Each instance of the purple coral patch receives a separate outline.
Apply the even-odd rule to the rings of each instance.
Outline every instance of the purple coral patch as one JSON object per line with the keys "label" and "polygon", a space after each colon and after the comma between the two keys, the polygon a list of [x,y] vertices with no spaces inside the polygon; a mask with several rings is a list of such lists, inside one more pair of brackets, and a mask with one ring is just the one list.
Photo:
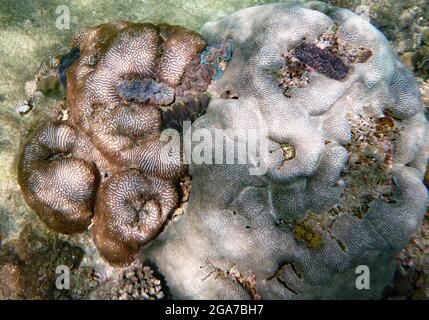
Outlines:
{"label": "purple coral patch", "polygon": [[308,43],[304,42],[298,46],[295,50],[295,57],[307,65],[311,67],[320,73],[328,77],[336,80],[340,80],[344,78],[347,74],[349,70],[349,67],[343,63],[343,61],[337,56],[327,49],[323,49],[313,44]]}

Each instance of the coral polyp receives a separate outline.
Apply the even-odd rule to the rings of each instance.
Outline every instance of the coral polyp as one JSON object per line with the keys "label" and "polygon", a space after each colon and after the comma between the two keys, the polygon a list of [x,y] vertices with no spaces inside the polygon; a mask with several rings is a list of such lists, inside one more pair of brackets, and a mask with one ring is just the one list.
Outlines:
{"label": "coral polyp", "polygon": [[99,248],[101,255],[114,265],[123,265],[133,262],[133,254],[137,253],[140,248],[154,238],[159,232],[177,204],[178,200],[175,186],[171,182],[147,176],[136,170],[127,170],[113,175],[100,187],[97,204],[95,208],[94,225],[92,229],[95,244]]}

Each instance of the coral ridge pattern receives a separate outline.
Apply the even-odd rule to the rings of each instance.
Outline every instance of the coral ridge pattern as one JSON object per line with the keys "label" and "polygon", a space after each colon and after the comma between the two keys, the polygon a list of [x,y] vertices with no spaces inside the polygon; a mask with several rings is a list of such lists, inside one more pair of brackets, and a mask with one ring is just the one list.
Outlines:
{"label": "coral ridge pattern", "polygon": [[[18,166],[19,182],[27,202],[37,213],[48,227],[60,233],[77,233],[85,231],[90,225],[95,243],[101,255],[112,265],[125,265],[131,263],[136,252],[159,233],[178,203],[175,183],[186,171],[185,166],[181,164],[177,145],[163,149],[167,143],[160,139],[163,118],[170,119],[162,114],[176,101],[175,87],[180,86],[194,89],[180,92],[181,109],[174,108],[179,115],[188,107],[188,100],[193,101],[189,107],[200,106],[199,94],[204,91],[210,80],[211,71],[202,72],[198,66],[186,69],[208,45],[198,33],[179,26],[159,24],[119,22],[101,25],[83,30],[76,35],[72,42],[70,52],[61,58],[58,67],[58,75],[67,92],[67,100],[70,110],[70,119],[66,121],[50,122],[39,127],[24,145]],[[192,85],[199,80],[199,86]]]}
{"label": "coral ridge pattern", "polygon": [[[183,27],[161,24],[118,22],[88,28],[77,34],[71,44],[72,51],[61,60],[59,73],[67,87],[68,120],[43,124],[23,146],[18,165],[19,183],[27,202],[49,228],[62,233],[78,233],[90,228],[95,243],[101,255],[113,266],[129,265],[135,258],[151,261],[163,276],[173,298],[188,299],[279,299],[380,298],[393,277],[398,252],[407,244],[421,223],[426,210],[428,194],[423,182],[429,154],[429,127],[414,76],[400,61],[381,32],[361,17],[348,10],[313,1],[306,4],[270,4],[244,9],[217,21],[205,24],[199,34]],[[268,141],[268,154],[258,160],[268,169],[260,175],[249,174],[257,161],[255,156],[245,163],[225,164],[191,163],[188,169],[180,162],[180,140],[165,152],[167,142],[159,139],[163,128],[181,129],[183,120],[192,120],[192,131],[201,129],[213,138],[220,129],[225,133],[225,143],[245,139],[237,133],[244,129],[266,130]],[[187,169],[192,175],[192,189],[185,213],[171,217],[180,200],[176,187]],[[356,286],[356,267],[366,265],[370,271],[370,290],[359,290]],[[193,149],[200,142],[192,141]]]}

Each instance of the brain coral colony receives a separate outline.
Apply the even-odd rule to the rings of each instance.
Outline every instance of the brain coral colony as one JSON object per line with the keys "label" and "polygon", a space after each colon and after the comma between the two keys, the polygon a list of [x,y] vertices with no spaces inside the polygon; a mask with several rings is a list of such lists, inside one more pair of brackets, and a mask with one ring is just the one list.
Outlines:
{"label": "brain coral colony", "polygon": [[60,233],[77,233],[86,230],[91,222],[94,241],[102,256],[114,266],[130,263],[138,249],[157,235],[176,206],[178,201],[175,183],[184,173],[186,168],[178,161],[175,149],[168,155],[161,152],[160,129],[203,112],[208,103],[208,97],[199,97],[206,89],[214,72],[214,66],[200,64],[200,54],[207,46],[205,40],[197,33],[182,27],[163,24],[136,24],[124,22],[106,24],[86,29],[75,36],[70,52],[61,58],[57,67],[57,76],[67,91],[67,99],[70,109],[70,120],[46,123],[39,128],[25,145],[19,163],[19,182],[27,202],[33,208],[48,227]]}
{"label": "brain coral colony", "polygon": [[[349,11],[317,2],[304,5],[276,4],[248,8],[215,22],[204,24],[201,35],[182,27],[159,24],[110,23],[86,29],[75,36],[69,53],[60,59],[56,71],[58,79],[67,89],[68,119],[42,124],[24,144],[19,163],[19,182],[26,200],[49,228],[62,233],[77,233],[90,229],[99,252],[113,266],[127,265],[137,257],[150,260],[165,279],[174,298],[288,299],[317,298],[379,298],[393,277],[396,255],[408,242],[421,223],[426,209],[427,191],[422,182],[428,157],[428,126],[415,79],[399,60],[382,34],[365,20]],[[185,119],[193,120],[192,128],[207,130],[253,128],[261,123],[268,128],[269,148],[266,174],[256,176],[249,175],[250,163],[229,165],[191,164],[192,192],[185,213],[172,223],[169,218],[179,203],[177,182],[187,171],[178,154],[179,142],[166,154],[159,134],[165,128],[180,129]],[[371,271],[370,290],[356,289],[356,267],[365,264]]]}

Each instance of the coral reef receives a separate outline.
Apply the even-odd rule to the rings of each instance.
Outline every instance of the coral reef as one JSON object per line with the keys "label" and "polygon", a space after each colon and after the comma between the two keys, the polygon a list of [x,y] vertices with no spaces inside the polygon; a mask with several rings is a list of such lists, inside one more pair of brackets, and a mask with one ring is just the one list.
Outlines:
{"label": "coral reef", "polygon": [[[339,144],[346,149],[349,156],[343,165],[339,180],[333,182],[334,188],[328,183],[310,185],[310,188],[326,189],[326,193],[341,190],[332,208],[315,212],[302,213],[300,208],[291,210],[293,216],[298,211],[298,218],[289,221],[284,217],[274,217],[276,227],[287,233],[287,245],[278,245],[278,235],[274,236],[270,246],[278,247],[279,255],[262,255],[260,259],[265,266],[257,270],[252,270],[254,265],[258,265],[260,260],[250,259],[249,266],[242,262],[246,256],[255,256],[238,233],[238,240],[230,238],[227,232],[243,225],[249,233],[256,229],[265,234],[264,230],[260,226],[265,224],[267,219],[244,216],[242,211],[234,209],[231,213],[231,219],[211,218],[214,210],[212,204],[217,208],[222,201],[217,201],[217,196],[225,199],[227,211],[230,207],[227,200],[235,196],[240,183],[231,188],[220,183],[221,179],[215,179],[213,186],[222,192],[218,195],[214,193],[213,200],[209,196],[203,200],[207,205],[200,205],[201,213],[197,215],[196,204],[202,195],[194,195],[186,214],[182,215],[187,205],[186,199],[173,213],[177,235],[166,236],[173,228],[169,222],[160,242],[153,243],[153,253],[146,253],[147,257],[160,252],[173,253],[173,257],[177,257],[174,252],[173,245],[177,245],[177,250],[194,262],[185,262],[195,266],[199,263],[206,265],[201,273],[196,272],[189,276],[180,277],[180,269],[174,276],[172,271],[165,273],[176,297],[238,297],[258,298],[260,292],[264,298],[270,295],[274,298],[285,297],[277,293],[280,289],[272,290],[272,283],[279,282],[285,291],[289,290],[286,298],[315,297],[324,298],[350,296],[359,298],[368,297],[379,297],[379,292],[394,270],[386,263],[386,275],[380,275],[382,279],[371,283],[372,292],[362,291],[358,292],[350,287],[354,280],[354,265],[368,260],[375,261],[374,256],[381,252],[379,240],[369,244],[367,238],[377,233],[380,229],[372,229],[367,222],[363,229],[360,224],[369,219],[374,226],[386,224],[373,216],[373,210],[379,211],[379,207],[374,208],[374,204],[380,199],[393,206],[405,205],[396,197],[402,188],[397,188],[397,165],[406,163],[405,167],[419,168],[417,174],[421,179],[422,167],[422,153],[418,146],[415,150],[415,155],[409,156],[416,161],[404,160],[402,155],[414,153],[397,147],[397,138],[405,138],[405,145],[410,146],[411,139],[422,136],[421,132],[410,133],[411,128],[421,128],[420,121],[411,121],[406,117],[399,117],[387,109],[394,109],[404,101],[390,98],[398,97],[398,93],[391,95],[388,89],[380,90],[379,83],[384,83],[387,89],[391,87],[387,80],[392,71],[398,69],[390,63],[383,64],[374,81],[374,63],[367,64],[365,58],[362,66],[357,66],[358,73],[364,76],[368,90],[354,88],[355,93],[338,93],[340,103],[346,111],[345,115],[339,106],[321,115],[317,111],[305,119],[305,126],[309,126],[307,120],[311,121],[311,125],[322,131],[325,145],[327,149]],[[52,115],[52,119],[65,121],[69,115],[66,101],[54,106],[47,97],[57,90],[63,90],[59,85],[61,81],[61,74],[65,74],[70,66],[63,65],[65,70],[60,74],[59,67],[62,59],[58,57],[47,59],[42,73],[38,75],[36,80],[27,83],[25,89],[28,100],[21,102],[16,110],[20,113],[15,115],[16,95],[21,99],[18,84],[28,79],[29,70],[35,69],[34,62],[40,60],[40,56],[53,49],[52,42],[60,41],[58,35],[69,36],[67,32],[59,33],[54,27],[50,29],[40,19],[46,11],[42,7],[40,16],[31,14],[31,18],[27,19],[25,8],[19,7],[15,15],[8,12],[14,4],[10,3],[4,8],[6,13],[15,16],[20,25],[29,34],[20,34],[17,28],[5,28],[0,35],[5,51],[0,63],[11,76],[0,80],[0,84],[4,90],[0,95],[1,111],[0,146],[1,166],[5,173],[2,179],[0,197],[3,203],[0,209],[0,239],[18,230],[22,219],[32,220],[34,215],[24,203],[14,180],[16,180],[15,173],[9,167],[15,154],[20,135],[26,140],[28,135],[23,128],[30,126],[29,131],[33,130],[34,123],[40,123],[42,119],[47,119],[46,114]],[[332,2],[355,9],[362,18],[369,20],[383,31],[393,43],[400,54],[403,62],[423,77],[427,77],[427,45],[427,29],[426,25],[428,9],[423,7],[428,4],[423,0],[408,0],[402,1],[340,0]],[[255,17],[249,17],[249,24],[237,19],[238,25],[231,19],[229,28],[247,31],[242,36],[231,36],[234,32],[227,32],[208,43],[214,45],[228,39],[234,43],[235,54],[243,55],[240,59],[249,62],[253,69],[239,68],[238,69],[250,71],[242,76],[242,86],[254,87],[248,84],[254,82],[252,71],[256,70],[263,71],[275,76],[282,87],[286,96],[293,100],[319,85],[320,96],[324,95],[319,74],[289,54],[300,44],[299,40],[279,50],[275,55],[284,54],[275,67],[255,69],[255,63],[251,58],[255,59],[254,52],[246,46],[256,46],[260,48],[265,36],[259,24],[275,29],[277,25],[263,22],[256,23],[258,18],[256,13]],[[213,78],[214,71],[210,64],[201,64],[199,56],[192,59],[185,68],[182,83],[175,86],[175,95],[176,103],[161,108],[161,128],[165,127],[181,129],[180,121],[191,115],[193,121],[206,111],[209,102],[201,103],[199,95],[206,90],[209,80]],[[424,228],[400,254],[400,266],[395,278],[394,298],[422,298],[427,292],[427,252],[426,243],[427,219]],[[332,252],[337,249],[331,245],[334,240],[341,249],[349,255],[350,248],[331,231],[333,225],[338,229],[338,217],[350,215],[363,222],[356,225],[352,219],[349,225],[349,230],[355,228],[364,235],[358,239],[352,231],[344,232],[340,238],[353,238],[357,242],[362,241],[362,251],[367,250],[369,257],[361,257],[354,247],[350,256],[358,258],[348,264],[341,262],[341,255],[327,268],[322,264],[321,269],[327,276],[308,274],[307,256],[311,254],[307,250],[325,250],[319,255],[337,257],[336,251],[330,255],[324,251]],[[266,105],[272,103],[261,98],[266,94],[255,90],[256,101],[247,98],[253,95],[244,91],[228,79],[217,88],[209,88],[214,97],[205,125],[210,126],[229,124],[227,115],[221,115],[219,120],[219,110],[212,108],[220,104],[216,97],[227,99],[237,99],[239,93],[241,101],[222,102],[222,107],[225,103],[242,108],[242,103],[249,103],[248,109],[239,111],[244,120],[247,112],[260,107],[265,117],[268,113]],[[123,16],[129,19],[140,19],[142,11],[145,16],[156,17],[149,4],[138,8],[131,4],[132,10],[127,7],[126,13],[113,2],[108,10],[97,10],[104,13],[100,16],[93,14],[82,17],[81,23],[98,23]],[[269,198],[272,194],[271,190],[282,190],[268,180],[268,182],[258,182],[257,187],[269,189],[265,198],[256,192],[245,199],[254,206],[247,211],[268,212],[273,215],[278,213],[278,203]],[[134,269],[130,274],[130,280],[126,280],[125,274],[121,274],[118,282],[111,290],[114,294],[114,298],[148,298],[138,290],[141,279]],[[14,288],[28,289],[38,284],[30,281],[25,282],[20,275],[21,269],[14,263],[0,266],[6,271],[0,271],[0,282],[3,281],[2,288],[17,292]],[[286,163],[294,163],[298,160],[303,161],[300,153],[309,151],[301,148],[301,142],[292,139],[285,142],[275,143],[271,151]],[[304,197],[299,196],[301,191],[320,194],[314,190],[299,189],[299,184],[307,183],[307,178],[299,178],[286,184],[289,191],[283,192],[283,201],[292,203],[292,207],[298,206]],[[198,231],[186,237],[186,239],[200,239],[202,234],[211,241],[203,241],[207,246],[196,244],[198,248],[190,252],[182,249],[181,245],[184,240],[180,240],[180,234],[187,233],[189,229],[182,226],[182,221],[196,224]],[[311,102],[300,105],[297,100],[293,108],[287,107],[286,114],[301,113],[300,108],[307,110],[311,109],[311,105],[323,97],[309,95]],[[309,38],[305,31],[296,38],[304,36],[319,48],[326,50],[323,36],[313,36],[321,33],[323,28],[318,31],[312,30]],[[117,171],[109,167],[117,167],[105,159],[106,170],[97,167],[96,176],[103,182]],[[397,220],[410,226],[412,221],[421,211],[418,205],[410,204],[410,200],[403,200],[411,206],[417,208],[415,213],[400,214]],[[281,124],[287,135],[294,135],[296,128],[290,128],[294,122],[294,116],[285,116],[280,112],[284,120]],[[240,252],[231,256],[229,244],[225,246],[225,255],[221,250],[222,244],[217,245],[218,241],[222,241],[225,236],[234,245],[240,246]],[[195,15],[200,23],[208,17],[213,17],[213,6],[203,9],[203,14]],[[347,58],[338,51],[332,51],[328,44],[328,50],[340,58],[347,65],[354,63],[360,59]],[[254,251],[264,245],[269,236],[262,235],[257,237],[252,247]],[[152,259],[164,268],[181,264],[180,259],[176,259],[176,264],[166,262],[167,258]],[[324,160],[319,166],[329,170],[336,157],[319,157]],[[393,130],[389,130],[384,138],[378,135],[377,128],[385,130],[390,128],[390,119],[384,124],[384,118],[393,119],[394,125]],[[205,252],[208,245],[215,253],[210,255],[214,262],[207,262],[205,254],[201,259],[198,251]],[[380,51],[386,50],[384,41],[378,49],[379,39],[377,36],[375,52],[369,51],[375,58],[380,56]],[[365,48],[373,48],[372,41],[361,41],[366,36],[360,34],[356,42],[359,47],[362,43]],[[257,60],[272,60],[271,51],[261,50]],[[6,61],[12,55],[12,62],[18,59],[29,62],[25,67],[15,66]],[[374,106],[386,99],[389,100],[382,112],[374,112]],[[259,37],[252,37],[245,42],[247,32],[254,25]],[[54,160],[76,158],[75,154],[62,155],[60,154],[46,160]],[[335,134],[342,127],[350,128],[350,136],[340,134],[341,140]],[[390,257],[401,245],[394,242],[393,247],[388,247],[386,255]],[[80,154],[76,157],[83,161],[93,162],[94,155],[84,155]],[[398,231],[397,226],[398,222],[394,221],[386,239],[392,239],[391,234]],[[189,180],[180,179],[180,184],[183,188],[183,192],[188,193]],[[30,40],[28,35],[40,26],[43,31]],[[340,32],[341,44],[347,44],[354,41],[349,41],[344,32]],[[412,225],[402,237],[403,244],[415,228]],[[234,183],[234,174],[225,174],[222,180]],[[85,34],[84,30],[76,36],[75,44],[81,42]],[[187,15],[174,14],[174,22],[182,21]],[[375,271],[372,277],[379,277],[377,271],[383,263],[382,258],[375,267]],[[40,257],[40,261],[48,261],[50,255],[45,251]],[[275,267],[275,262],[266,267],[265,256],[279,263]],[[201,187],[201,176],[205,174],[198,171],[197,166],[196,176],[201,175],[195,180]],[[238,4],[229,4],[223,12],[234,10]],[[361,186],[359,180],[365,174],[358,174],[363,169],[367,178]],[[339,289],[325,283],[336,282],[344,286]],[[244,180],[251,188],[255,185],[254,179]],[[275,269],[266,279],[262,278],[269,272],[260,272],[264,270]],[[136,79],[126,77],[121,83],[130,83]],[[163,7],[161,16],[164,17],[170,8]],[[232,59],[229,61],[237,70],[237,59]],[[348,75],[353,77],[356,71],[353,65]],[[220,171],[209,172],[210,177],[216,177]],[[297,195],[297,202],[291,201],[291,194]],[[270,205],[261,208],[260,204],[265,201]],[[169,248],[164,250],[168,240],[172,240]],[[179,11],[181,5],[169,5]],[[198,219],[188,219],[187,215],[200,217]],[[221,284],[213,284],[212,282],[227,283],[224,289]],[[353,82],[358,88],[363,81]],[[425,145],[422,138],[416,145]],[[316,200],[325,203],[322,195]],[[133,290],[128,292],[129,284],[133,284]],[[20,294],[20,297],[32,297],[32,295]],[[230,228],[231,222],[240,226]],[[283,252],[291,250],[291,254],[286,256]],[[359,55],[358,46],[352,49]],[[224,225],[226,234],[219,231]],[[224,263],[226,259],[235,261],[232,263]],[[368,192],[370,187],[375,187],[374,192]],[[409,77],[407,80],[411,85],[414,81]],[[304,19],[311,19],[311,15],[305,15]],[[329,175],[320,174],[322,180]],[[419,188],[417,188],[417,194],[414,198],[419,198]],[[241,7],[246,6],[245,2],[239,2]],[[345,288],[344,295],[337,293]],[[44,245],[52,250],[58,250],[48,245]],[[222,188],[229,188],[230,195]],[[323,11],[329,16],[335,13]],[[97,150],[91,144],[89,150]],[[405,221],[404,215],[409,215],[409,219]],[[371,31],[367,35],[373,40]],[[428,172],[424,181],[428,183]],[[201,278],[205,279],[203,284],[199,283]],[[80,4],[76,3],[74,7],[78,9]],[[353,26],[352,31],[361,28]],[[232,77],[226,71],[225,77]],[[66,121],[65,125],[70,126],[70,121]],[[422,91],[426,87],[422,81]],[[368,94],[367,100],[361,97]],[[289,241],[292,235],[295,242]],[[88,142],[85,134],[83,134],[84,140]],[[386,212],[385,208],[381,208],[382,213]],[[390,55],[385,61],[391,61]],[[302,123],[296,125],[299,130]],[[349,81],[346,76],[342,81]],[[376,158],[371,158],[374,151]],[[273,188],[265,186],[270,183]],[[313,293],[304,294],[306,290]],[[340,217],[343,221],[349,218]],[[298,26],[303,22],[295,22]],[[25,50],[21,49],[29,43]],[[267,226],[273,221],[268,220]],[[286,36],[289,31],[283,31]],[[367,71],[363,71],[367,66],[369,67]],[[199,190],[197,184],[194,190]],[[361,198],[361,192],[366,195]],[[121,294],[116,288],[121,288]],[[416,95],[411,91],[410,96]],[[254,118],[258,119],[259,112]],[[6,274],[5,281],[1,280]],[[158,8],[158,4],[151,7]],[[357,100],[350,103],[350,99]],[[340,115],[333,115],[336,111]],[[382,143],[377,146],[378,140]],[[264,282],[270,283],[267,287]],[[273,7],[275,12],[278,7]],[[199,74],[195,79],[194,74]],[[237,37],[243,40],[237,41]],[[375,89],[371,86],[375,83]],[[281,101],[281,97],[275,96]],[[399,160],[395,155],[399,154]],[[262,222],[254,222],[258,219]],[[416,191],[413,187],[412,192]]]}
{"label": "coral reef", "polygon": [[[225,276],[233,265],[238,273],[254,274],[256,293],[263,299],[380,298],[393,278],[396,267],[396,256],[407,244],[422,222],[426,209],[428,194],[423,182],[428,156],[428,123],[415,79],[392,50],[384,36],[366,20],[350,11],[318,2],[312,2],[302,6],[289,4],[264,5],[245,9],[203,27],[201,32],[209,45],[220,43],[228,39],[234,43],[234,54],[220,78],[209,86],[208,91],[212,96],[206,114],[194,121],[193,130],[204,129],[214,134],[219,128],[232,131],[228,136],[232,141],[237,130],[266,128],[269,151],[266,158],[258,159],[268,167],[265,174],[253,175],[248,172],[259,162],[229,165],[192,164],[192,192],[185,214],[178,217],[174,224],[167,224],[163,232],[145,248],[140,258],[154,261],[165,280],[174,298],[252,299],[248,284],[233,277]],[[304,66],[311,75],[310,81],[302,86],[289,86],[287,98],[279,82],[279,71],[285,64],[285,54],[291,54],[304,43],[309,44],[313,54],[327,53],[328,61],[340,59],[349,68],[346,77],[329,77],[308,67],[305,60],[293,68]],[[359,290],[356,286],[356,267],[363,264],[370,269],[370,290]],[[342,64],[330,63],[328,67],[341,75],[345,72]]]}
{"label": "coral reef", "polygon": [[[77,233],[87,230],[90,223],[95,244],[103,257],[110,263],[117,266],[132,263],[135,253],[158,234],[178,204],[176,184],[187,168],[181,164],[179,155],[180,141],[165,141],[161,139],[162,120],[168,124],[173,121],[193,120],[205,111],[209,97],[199,97],[210,81],[213,71],[210,66],[194,65],[206,45],[204,39],[197,33],[180,26],[161,24],[117,22],[84,29],[73,38],[70,51],[61,58],[52,58],[42,66],[36,80],[37,88],[41,79],[51,78],[67,87],[66,103],[69,108],[69,113],[57,121],[49,122],[37,128],[23,146],[18,167],[18,179],[26,201],[48,227],[60,233]],[[180,99],[175,99],[177,86]]]}

